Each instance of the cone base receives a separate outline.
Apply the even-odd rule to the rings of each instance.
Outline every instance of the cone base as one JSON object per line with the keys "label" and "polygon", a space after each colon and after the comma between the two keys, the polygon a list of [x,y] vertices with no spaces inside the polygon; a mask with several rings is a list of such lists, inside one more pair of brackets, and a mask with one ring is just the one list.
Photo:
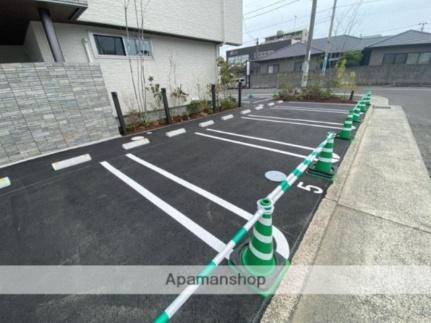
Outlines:
{"label": "cone base", "polygon": [[353,139],[353,132],[350,137],[351,138],[347,138],[339,134],[336,135],[335,138],[338,139],[349,141],[352,141]]}
{"label": "cone base", "polygon": [[306,174],[313,176],[322,178],[327,179],[331,181],[333,180],[335,176],[336,170],[334,166],[331,167],[331,169],[330,173],[323,172],[319,170],[318,171],[315,167],[316,162],[313,163],[313,164],[309,166],[310,167],[306,170]]}
{"label": "cone base", "polygon": [[274,252],[274,266],[249,266],[244,263],[243,260],[248,249],[249,239],[234,249],[230,256],[228,263],[229,267],[236,273],[239,273],[245,276],[255,275],[256,276],[264,276],[266,280],[264,284],[259,287],[252,285],[248,285],[249,288],[262,297],[265,298],[271,297],[274,293],[288,269],[290,264],[288,260],[280,256],[278,253]]}

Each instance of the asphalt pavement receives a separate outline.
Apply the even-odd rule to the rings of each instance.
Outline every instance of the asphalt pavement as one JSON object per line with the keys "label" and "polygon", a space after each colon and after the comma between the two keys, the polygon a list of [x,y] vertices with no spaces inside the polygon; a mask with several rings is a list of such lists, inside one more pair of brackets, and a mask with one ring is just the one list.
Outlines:
{"label": "asphalt pavement", "polygon": [[[281,103],[269,105],[267,100],[259,100],[266,107],[256,110],[258,99],[245,101],[243,108],[212,115],[207,118],[144,133],[151,143],[126,152],[121,145],[132,138],[122,138],[45,157],[0,169],[0,177],[8,175],[13,185],[0,190],[0,265],[7,265],[205,265],[246,221],[240,214],[224,206],[230,203],[250,214],[255,212],[257,200],[266,196],[277,184],[266,179],[263,174],[270,170],[278,170],[288,174],[318,145],[324,140],[328,131],[338,131],[342,126],[349,106]],[[174,299],[176,295],[1,295],[0,300],[0,322],[149,322]],[[277,203],[274,215],[274,226],[282,233],[276,240],[278,253],[282,253],[282,242],[287,241],[291,250],[285,255],[291,260],[330,182],[315,177],[305,176]],[[228,296],[224,295],[193,295],[174,318],[176,322],[253,322],[259,319],[268,302],[257,295]],[[56,172],[52,170],[51,163],[77,156],[90,153],[92,161]],[[342,159],[350,142],[336,140],[335,153]],[[184,127],[186,133],[169,138],[165,133]],[[214,125],[202,127],[199,123],[213,119]],[[216,204],[208,192],[225,201]],[[233,113],[235,118],[224,120],[220,117]],[[205,192],[197,194],[192,185]]]}
{"label": "asphalt pavement", "polygon": [[[359,87],[357,94],[363,94],[370,90],[376,95],[382,96],[389,99],[389,104],[402,106],[406,114],[421,153],[430,176],[431,176],[431,107],[429,103],[431,102],[431,88],[427,87],[401,87],[379,86],[370,86],[368,87]],[[273,93],[277,92],[277,89],[245,89],[242,96],[246,98],[250,95],[262,98],[272,98]],[[236,95],[235,90],[232,94]]]}

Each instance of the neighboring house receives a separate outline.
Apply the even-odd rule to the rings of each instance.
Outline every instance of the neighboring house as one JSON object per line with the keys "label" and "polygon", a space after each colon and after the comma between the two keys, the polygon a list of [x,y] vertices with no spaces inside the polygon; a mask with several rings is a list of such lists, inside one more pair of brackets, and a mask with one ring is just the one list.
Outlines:
{"label": "neighboring house", "polygon": [[408,30],[408,31],[389,37],[384,40],[374,43],[363,50],[368,59],[365,64],[372,65],[401,64],[415,65],[414,64],[431,64],[431,33],[412,30]]}
{"label": "neighboring house", "polygon": [[[282,48],[268,56],[257,60],[260,66],[258,74],[272,74],[276,71],[282,72],[301,72],[307,45],[303,43],[298,43]],[[333,67],[343,54],[348,51],[361,51],[371,44],[387,39],[389,37],[379,36],[362,38],[346,35],[332,37],[329,55],[328,67]],[[328,40],[327,38],[321,38],[312,40],[311,49],[310,72],[318,72],[322,66],[325,50]]]}
{"label": "neighboring house", "polygon": [[[267,57],[276,51],[282,48],[289,46],[294,43],[299,42],[305,41],[308,34],[307,30],[302,30],[266,37],[264,43],[237,49],[229,50],[226,52],[227,62],[230,64],[243,64],[248,61],[254,61],[258,59]],[[253,65],[252,68],[253,71]]]}
{"label": "neighboring house", "polygon": [[[407,31],[393,36],[385,36],[365,37],[361,38],[347,35],[335,36],[331,38],[328,67],[333,67],[343,54],[349,51],[362,51],[363,57],[359,65],[374,65],[401,64],[431,64],[431,34],[429,33],[412,30]],[[295,72],[301,72],[306,50],[305,44],[301,43],[297,43],[292,45],[284,47],[265,57],[256,59],[260,67],[256,70],[258,74],[269,74]],[[310,72],[315,74],[321,70],[326,46],[328,39],[326,38],[312,40],[311,49]]]}
{"label": "neighboring house", "polygon": [[[126,24],[124,4],[123,0],[0,0],[0,63],[35,62],[96,63],[100,65],[108,92],[114,91],[118,92],[123,110],[134,109],[134,94],[130,68],[137,70],[136,64],[143,59],[146,79],[150,76],[154,76],[154,83],[158,83],[169,90],[181,85],[183,90],[190,94],[189,99],[198,96],[198,84],[202,87],[215,82],[217,77],[216,59],[219,54],[219,47],[223,44],[239,45],[242,40],[242,0],[197,0],[179,1],[175,0],[149,1],[144,11],[143,23],[144,41],[141,41],[141,14],[135,12],[134,0],[129,0],[128,18],[129,34],[125,30]],[[138,9],[141,2],[137,0]]]}

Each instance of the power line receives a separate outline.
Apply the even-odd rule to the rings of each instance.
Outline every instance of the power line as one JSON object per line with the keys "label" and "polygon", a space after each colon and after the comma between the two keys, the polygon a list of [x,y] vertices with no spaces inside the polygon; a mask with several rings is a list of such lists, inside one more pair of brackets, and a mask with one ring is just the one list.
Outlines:
{"label": "power line", "polygon": [[288,0],[280,0],[278,1],[277,1],[273,3],[267,5],[254,10],[249,11],[245,13],[244,14],[244,15],[248,15],[248,14],[256,12],[267,8],[286,1]]}
{"label": "power line", "polygon": [[299,0],[294,0],[292,1],[277,7],[270,10],[265,11],[261,13],[252,16],[246,17],[245,16],[244,20],[248,20],[259,16],[264,15],[268,13],[272,12],[281,8],[288,6],[292,4],[301,1]]}
{"label": "power line", "polygon": [[[302,16],[296,16],[296,18],[283,21],[283,22],[275,24],[267,25],[260,28],[256,28],[249,31],[250,32],[264,30],[290,22],[300,19],[308,18],[310,16],[308,15],[304,15]],[[359,3],[366,4],[377,2],[385,1],[387,0],[371,0],[369,1],[363,1],[365,2],[360,1],[353,3],[343,5],[339,5],[335,8],[338,8],[336,9],[348,7],[355,5]],[[327,11],[332,11],[332,7],[324,9],[317,11],[318,15]]]}

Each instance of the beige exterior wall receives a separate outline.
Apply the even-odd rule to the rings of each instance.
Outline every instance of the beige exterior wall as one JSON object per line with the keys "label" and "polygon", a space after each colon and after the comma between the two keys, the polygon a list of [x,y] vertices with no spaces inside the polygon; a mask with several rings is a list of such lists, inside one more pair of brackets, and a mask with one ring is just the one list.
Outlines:
{"label": "beige exterior wall", "polygon": [[[208,84],[216,82],[216,43],[172,37],[146,34],[146,38],[151,40],[153,53],[153,57],[144,59],[145,77],[153,76],[156,82],[167,88],[168,96],[173,88],[182,85],[182,89],[189,94],[188,100],[199,97],[198,84],[205,88]],[[136,65],[140,61],[136,58],[129,59],[125,57],[103,57],[98,55],[93,40],[93,33],[113,35],[126,35],[120,31],[113,29],[81,25],[65,24],[55,24],[56,31],[66,62],[71,63],[79,63],[91,61],[100,65],[109,92],[115,91],[119,93],[120,102],[124,113],[136,108],[130,65],[134,67],[135,80],[137,80]],[[32,23],[44,61],[54,62],[42,26],[38,21]],[[152,96],[147,93],[148,103],[152,103]]]}
{"label": "beige exterior wall", "polygon": [[[144,30],[180,36],[203,39],[218,42],[224,42],[238,45],[242,43],[242,0],[189,0],[185,1],[171,0],[165,0],[161,1],[150,1],[144,12]],[[118,26],[125,26],[125,16],[124,1],[120,0],[88,0],[88,9],[80,16],[79,21]],[[137,28],[141,26],[140,10],[138,10],[138,20],[134,8],[134,0],[130,0],[128,12],[128,26]],[[141,2],[137,1],[138,7]],[[147,4],[146,0],[142,2]]]}
{"label": "beige exterior wall", "polygon": [[377,48],[372,50],[370,57],[369,65],[381,65],[385,54],[400,53],[405,53],[426,52],[431,52],[431,46],[429,45],[427,46],[407,46],[397,47]]}

